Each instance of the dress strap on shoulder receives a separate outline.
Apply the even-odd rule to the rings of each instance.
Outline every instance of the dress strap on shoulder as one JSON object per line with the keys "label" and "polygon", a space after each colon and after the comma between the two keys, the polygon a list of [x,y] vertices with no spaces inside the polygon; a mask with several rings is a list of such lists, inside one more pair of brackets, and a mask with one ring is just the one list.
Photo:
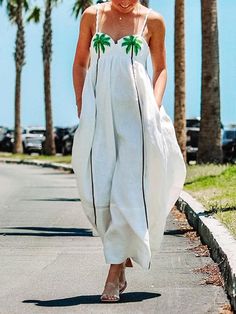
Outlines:
{"label": "dress strap on shoulder", "polygon": [[96,33],[99,32],[99,15],[100,7],[100,3],[99,3],[97,4],[96,5]]}
{"label": "dress strap on shoulder", "polygon": [[145,18],[141,31],[141,35],[143,35],[143,32],[145,28],[147,20],[149,14],[152,9],[153,8],[149,8],[147,13],[145,17]]}

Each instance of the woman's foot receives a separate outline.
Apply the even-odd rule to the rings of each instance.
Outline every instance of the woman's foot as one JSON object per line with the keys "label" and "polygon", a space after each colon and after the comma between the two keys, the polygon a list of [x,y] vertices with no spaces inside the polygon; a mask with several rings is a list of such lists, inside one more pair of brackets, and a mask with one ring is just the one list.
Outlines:
{"label": "woman's foot", "polygon": [[115,302],[119,301],[120,298],[119,293],[119,285],[112,282],[106,282],[105,287],[100,299],[103,302]]}
{"label": "woman's foot", "polygon": [[119,296],[120,291],[119,286],[119,279],[122,267],[123,267],[123,263],[119,264],[111,264],[110,267],[108,275],[106,281],[104,289],[101,296],[100,300],[104,302],[115,302],[119,301],[120,297]]}

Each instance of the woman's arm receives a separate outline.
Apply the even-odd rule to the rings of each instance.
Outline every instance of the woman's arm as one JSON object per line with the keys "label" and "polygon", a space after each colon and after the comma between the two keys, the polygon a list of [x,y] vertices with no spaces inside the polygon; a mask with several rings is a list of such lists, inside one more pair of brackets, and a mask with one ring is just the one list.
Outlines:
{"label": "woman's arm", "polygon": [[151,35],[149,43],[153,68],[153,88],[156,101],[159,108],[161,107],[167,80],[166,52],[165,47],[165,24],[163,18],[158,12],[154,12],[150,14],[149,28],[151,32]]}
{"label": "woman's arm", "polygon": [[73,65],[73,82],[77,107],[78,111],[78,117],[80,117],[82,106],[82,92],[85,78],[87,70],[89,64],[90,54],[89,48],[92,35],[92,30],[95,18],[96,10],[94,4],[86,9],[83,13],[81,17],[79,36],[76,49]]}

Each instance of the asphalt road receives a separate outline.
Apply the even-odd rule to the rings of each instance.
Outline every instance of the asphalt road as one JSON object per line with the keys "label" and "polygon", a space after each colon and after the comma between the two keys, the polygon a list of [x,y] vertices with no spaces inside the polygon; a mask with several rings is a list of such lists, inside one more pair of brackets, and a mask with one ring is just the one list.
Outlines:
{"label": "asphalt road", "polygon": [[113,304],[100,304],[99,298],[102,291],[108,268],[104,260],[101,241],[99,237],[93,237],[91,232],[90,225],[84,214],[79,201],[74,175],[51,169],[25,165],[0,164],[0,314],[35,314],[40,313],[44,314],[99,313],[127,313],[190,314],[218,313],[222,304],[229,303],[222,287],[211,285],[200,285],[204,275],[197,273],[193,273],[192,269],[206,264],[211,261],[210,257],[196,257],[189,249],[189,240],[185,237],[171,214],[169,215],[160,253],[154,254],[151,270],[145,271],[137,264],[132,268],[127,269],[128,286],[119,303]]}

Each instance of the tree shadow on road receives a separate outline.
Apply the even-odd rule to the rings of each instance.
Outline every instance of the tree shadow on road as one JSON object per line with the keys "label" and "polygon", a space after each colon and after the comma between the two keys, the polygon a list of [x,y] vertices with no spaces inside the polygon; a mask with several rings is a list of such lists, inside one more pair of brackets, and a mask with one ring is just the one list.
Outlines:
{"label": "tree shadow on road", "polygon": [[173,229],[164,231],[164,235],[168,235],[175,236],[183,235],[188,232],[194,230],[191,228],[188,228],[184,229]]}
{"label": "tree shadow on road", "polygon": [[61,198],[43,198],[27,199],[20,199],[23,201],[51,201],[55,202],[53,201],[68,202],[78,202],[82,201],[78,198],[65,198],[59,197]]}
{"label": "tree shadow on road", "polygon": [[[103,304],[100,300],[100,295],[84,295],[80,296],[62,299],[57,299],[44,301],[38,300],[25,300],[21,302],[23,303],[33,303],[37,306],[46,307],[60,307],[73,306],[83,304]],[[121,295],[119,303],[140,302],[149,299],[155,298],[160,296],[162,295],[158,293],[144,292],[130,292],[128,293],[124,293]]]}
{"label": "tree shadow on road", "polygon": [[32,236],[53,237],[66,237],[64,236],[73,237],[91,237],[93,236],[92,231],[91,229],[85,228],[75,228],[45,227],[12,227],[8,228],[0,227],[4,229],[9,229],[26,230],[37,231],[35,232],[0,232],[0,235],[7,236]]}

